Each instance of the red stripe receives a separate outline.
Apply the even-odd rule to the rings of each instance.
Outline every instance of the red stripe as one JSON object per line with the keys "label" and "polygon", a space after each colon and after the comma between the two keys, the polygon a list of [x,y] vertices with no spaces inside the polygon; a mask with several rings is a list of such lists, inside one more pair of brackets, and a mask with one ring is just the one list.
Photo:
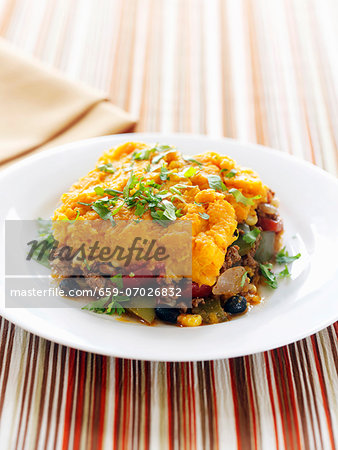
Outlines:
{"label": "red stripe", "polygon": [[196,406],[195,391],[194,387],[195,385],[194,378],[193,363],[191,362],[189,363],[190,369],[190,373],[191,379],[190,383],[191,387],[192,407],[193,415],[192,414],[193,432],[193,441],[194,449],[196,449]]}
{"label": "red stripe", "polygon": [[73,448],[74,450],[79,449],[80,445],[81,432],[83,415],[84,393],[84,389],[86,377],[86,364],[87,354],[84,352],[79,352],[79,371],[77,392],[76,413],[74,429],[74,435]]}
{"label": "red stripe", "polygon": [[145,395],[145,419],[144,442],[144,447],[145,449],[149,449],[150,445],[150,420],[151,412],[150,408],[151,390],[151,375],[150,364],[152,364],[148,361],[144,361],[145,371],[145,385],[144,389]]}
{"label": "red stripe", "polygon": [[319,352],[317,346],[316,337],[314,334],[311,338],[312,345],[314,352],[315,363],[318,375],[318,379],[320,386],[323,401],[323,405],[325,413],[328,428],[330,439],[331,446],[332,450],[336,449],[335,445],[333,433],[332,428],[331,418],[327,401],[327,394],[320,362],[319,357]]}
{"label": "red stripe", "polygon": [[122,432],[122,436],[123,448],[127,448],[128,431],[129,417],[129,385],[130,373],[129,369],[130,361],[128,360],[123,360],[123,381],[124,379],[123,386],[123,395],[122,393],[123,401],[123,415]]}
{"label": "red stripe", "polygon": [[74,391],[76,375],[76,370],[77,350],[70,348],[69,350],[68,373],[67,386],[66,403],[65,410],[64,429],[62,447],[65,450],[69,448],[69,442],[71,423],[72,412],[73,408],[74,396]]}
{"label": "red stripe", "polygon": [[234,364],[233,359],[230,359],[229,362],[231,384],[231,387],[233,400],[235,417],[235,425],[236,429],[237,445],[238,449],[242,448],[242,444],[240,434],[239,413],[239,407],[238,403],[237,394],[236,380]]}
{"label": "red stripe", "polygon": [[212,384],[213,399],[214,405],[214,418],[215,422],[216,442],[216,447],[218,450],[219,446],[219,440],[218,421],[218,407],[216,393],[215,373],[214,368],[214,361],[210,361],[211,374]]}
{"label": "red stripe", "polygon": [[[98,356],[101,361],[101,374],[99,374],[100,398],[99,420],[97,434],[98,432],[98,438],[97,445],[96,449],[98,450],[103,448],[103,441],[104,433],[103,435],[104,425],[105,412],[106,400],[106,391],[107,369],[107,357],[102,356]],[[95,432],[96,434],[96,429]]]}
{"label": "red stripe", "polygon": [[246,375],[248,387],[249,397],[249,401],[251,409],[252,414],[251,414],[253,426],[253,430],[254,440],[255,449],[257,450],[258,446],[257,437],[257,429],[256,414],[254,402],[252,385],[250,364],[248,355],[245,358]]}
{"label": "red stripe", "polygon": [[181,396],[182,406],[183,426],[183,435],[184,449],[186,449],[187,440],[186,425],[187,421],[186,420],[186,416],[187,412],[189,415],[189,408],[186,408],[187,400],[186,402],[187,397],[186,392],[186,382],[185,378],[186,374],[186,363],[181,363],[180,365],[181,379]]}
{"label": "red stripe", "polygon": [[173,406],[171,400],[171,384],[170,367],[170,363],[166,363],[167,383],[167,391],[168,411],[168,439],[169,449],[173,449],[172,432],[172,408]]}
{"label": "red stripe", "polygon": [[120,367],[121,361],[118,357],[115,360],[115,388],[114,411],[114,417],[113,440],[113,446],[114,450],[118,448],[119,429],[119,425],[120,393]]}
{"label": "red stripe", "polygon": [[268,387],[270,399],[272,410],[274,426],[274,430],[276,443],[276,449],[279,450],[279,446],[278,433],[276,415],[276,410],[274,400],[272,385],[270,368],[269,365],[268,353],[264,351],[265,366],[267,377]]}

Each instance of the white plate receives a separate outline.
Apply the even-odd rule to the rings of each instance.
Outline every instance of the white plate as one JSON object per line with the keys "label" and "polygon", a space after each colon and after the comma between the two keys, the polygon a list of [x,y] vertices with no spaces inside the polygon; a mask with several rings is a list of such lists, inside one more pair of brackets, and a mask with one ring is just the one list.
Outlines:
{"label": "white plate", "polygon": [[[195,328],[181,328],[164,325],[150,327],[136,323],[130,323],[95,315],[78,309],[48,308],[15,309],[5,308],[3,294],[0,312],[4,317],[31,332],[56,342],[79,349],[113,356],[151,360],[185,361],[190,360],[206,360],[244,355],[267,350],[296,341],[325,327],[338,319],[337,287],[338,271],[338,183],[336,179],[315,166],[274,150],[260,146],[240,143],[229,139],[210,139],[204,136],[174,134],[166,135],[145,133],[102,137],[74,143],[43,152],[25,159],[1,173],[0,182],[1,201],[0,205],[1,229],[5,219],[34,219],[38,217],[49,217],[63,192],[79,177],[87,173],[104,150],[128,140],[174,144],[188,155],[210,150],[229,155],[241,164],[255,169],[267,185],[275,191],[280,200],[280,211],[285,223],[285,244],[292,253],[301,252],[303,257],[292,264],[292,279],[281,282],[277,290],[269,293],[264,303],[255,307],[244,316],[226,323]],[[3,276],[2,272],[1,287],[3,293]]]}

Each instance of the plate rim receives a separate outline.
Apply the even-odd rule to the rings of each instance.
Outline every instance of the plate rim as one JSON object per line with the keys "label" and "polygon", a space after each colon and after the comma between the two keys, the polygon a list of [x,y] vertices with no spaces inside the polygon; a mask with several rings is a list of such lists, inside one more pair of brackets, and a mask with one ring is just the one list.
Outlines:
{"label": "plate rim", "polygon": [[[35,154],[30,155],[0,171],[0,182],[13,172],[42,159],[47,159],[51,156],[61,151],[78,147],[84,144],[96,143],[108,141],[126,141],[131,140],[135,141],[145,139],[159,139],[164,140],[173,138],[187,140],[203,140],[212,146],[213,142],[221,143],[222,142],[241,147],[245,147],[255,149],[259,148],[261,152],[265,152],[270,153],[272,150],[277,158],[282,158],[291,161],[299,166],[307,166],[310,170],[315,171],[322,176],[329,179],[338,188],[338,179],[332,174],[315,165],[310,162],[280,150],[258,144],[230,138],[216,137],[200,134],[184,133],[140,132],[136,133],[115,134],[90,138],[72,142],[57,146]],[[131,352],[127,355],[125,351],[119,352],[118,347],[111,351],[98,350],[97,345],[92,346],[90,342],[83,344],[77,341],[75,345],[70,344],[68,340],[59,336],[52,336],[47,332],[38,332],[34,325],[30,326],[25,321],[20,314],[14,314],[18,309],[14,310],[3,308],[0,304],[0,315],[21,328],[33,334],[41,337],[55,343],[83,351],[109,356],[132,359],[140,359],[150,361],[201,361],[210,359],[214,360],[228,358],[243,356],[270,350],[296,342],[321,330],[329,326],[338,320],[338,316],[325,320],[308,330],[288,339],[284,337],[278,339],[271,345],[265,345],[263,349],[261,345],[248,351],[238,351],[233,354],[222,355],[217,352],[211,353],[207,356],[193,356],[189,358],[185,358],[180,356],[174,359],[153,357],[145,350],[144,355]]]}

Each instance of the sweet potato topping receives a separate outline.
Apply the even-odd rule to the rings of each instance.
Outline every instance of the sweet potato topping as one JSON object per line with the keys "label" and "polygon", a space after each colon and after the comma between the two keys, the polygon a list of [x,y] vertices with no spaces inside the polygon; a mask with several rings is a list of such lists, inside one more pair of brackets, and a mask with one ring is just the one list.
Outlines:
{"label": "sweet potato topping", "polygon": [[[179,221],[188,220],[192,222],[192,278],[194,282],[211,286],[216,282],[228,248],[236,239],[237,223],[244,222],[249,216],[254,218],[257,205],[267,200],[268,189],[261,181],[256,173],[251,170],[240,167],[229,157],[210,152],[192,157],[184,157],[176,148],[165,145],[151,145],[134,142],[130,142],[105,152],[98,161],[95,169],[75,183],[61,198],[61,204],[55,211],[53,220],[92,220],[102,218],[112,221],[116,219],[138,219],[147,220],[162,218]],[[162,201],[157,208],[147,199],[133,203],[130,199],[141,186],[150,186],[152,195],[162,195]],[[112,202],[106,205],[107,200]]]}

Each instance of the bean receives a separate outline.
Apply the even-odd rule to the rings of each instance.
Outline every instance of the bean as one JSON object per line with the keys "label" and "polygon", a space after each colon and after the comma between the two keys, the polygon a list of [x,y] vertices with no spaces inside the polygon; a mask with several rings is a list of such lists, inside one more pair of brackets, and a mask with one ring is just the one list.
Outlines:
{"label": "bean", "polygon": [[234,314],[242,313],[246,310],[247,306],[247,302],[244,296],[236,295],[228,299],[224,306],[224,310],[229,313]]}

